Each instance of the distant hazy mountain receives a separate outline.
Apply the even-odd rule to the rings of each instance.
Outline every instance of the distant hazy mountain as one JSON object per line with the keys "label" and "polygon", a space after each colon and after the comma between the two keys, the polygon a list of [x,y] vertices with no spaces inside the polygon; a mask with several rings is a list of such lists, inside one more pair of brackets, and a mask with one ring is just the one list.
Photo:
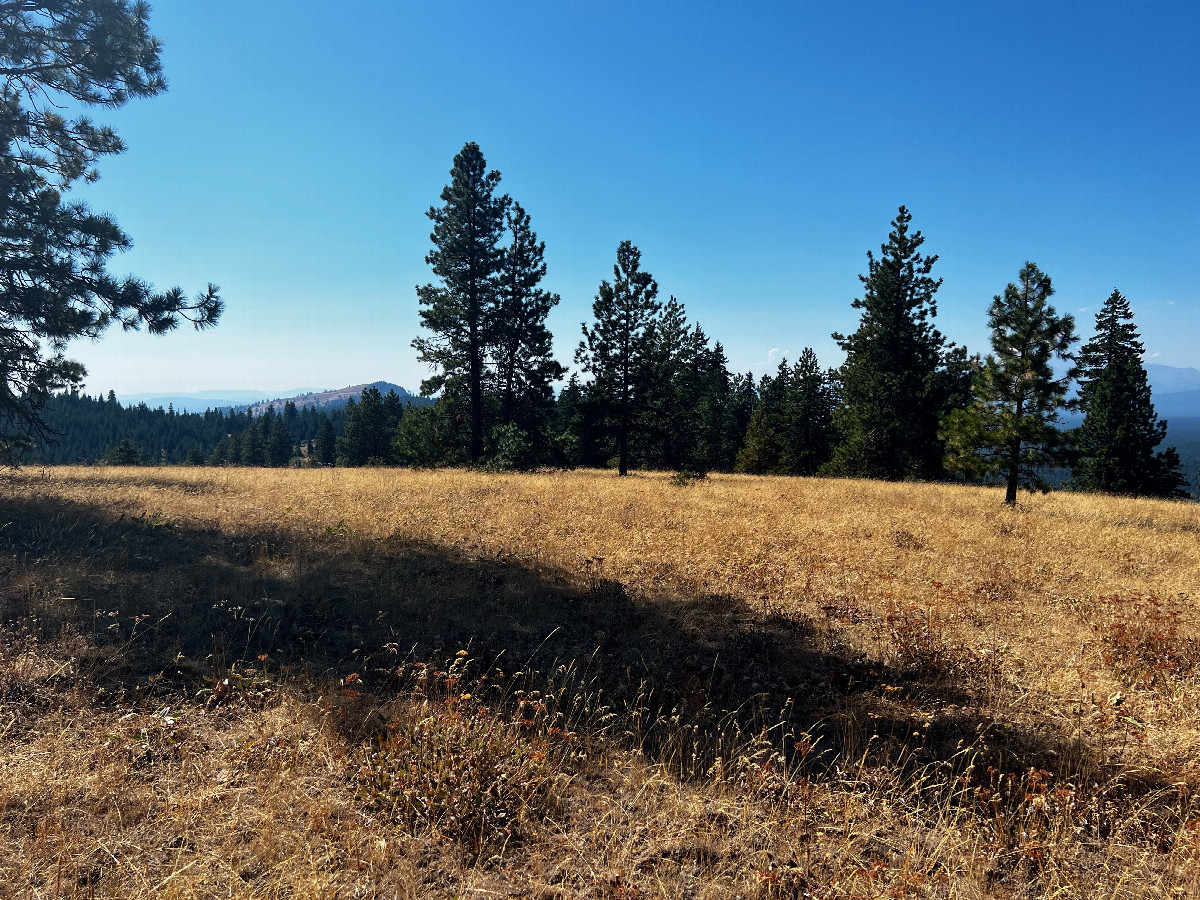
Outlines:
{"label": "distant hazy mountain", "polygon": [[1171,393],[1200,390],[1200,369],[1192,368],[1181,368],[1152,363],[1147,363],[1145,367],[1154,395]]}
{"label": "distant hazy mountain", "polygon": [[[117,399],[125,406],[135,406],[140,403],[145,403],[150,409],[171,406],[178,412],[203,412],[207,409],[223,409],[255,403],[271,396],[268,392],[247,390],[210,390],[196,392],[160,393],[149,393],[121,395]],[[306,393],[314,389],[301,388],[288,391],[288,395]]]}
{"label": "distant hazy mountain", "polygon": [[250,411],[257,415],[264,413],[271,404],[280,410],[289,399],[298,406],[314,406],[320,408],[334,409],[344,406],[350,398],[358,399],[366,388],[374,385],[384,396],[393,389],[404,402],[419,406],[430,404],[432,400],[410,394],[404,387],[385,381],[379,381],[331,390],[300,388],[274,395],[264,391],[239,390],[166,393],[149,393],[124,395],[117,398],[125,407],[144,403],[151,408],[172,406],[177,412],[203,412],[207,409]]}
{"label": "distant hazy mountain", "polygon": [[393,390],[405,404],[410,403],[417,406],[432,404],[434,400],[410,394],[404,387],[384,381],[377,382],[355,385],[333,390],[300,392],[294,395],[260,400],[253,403],[238,405],[237,410],[248,410],[257,416],[265,413],[268,407],[273,406],[278,410],[289,400],[299,407],[310,406],[327,409],[335,409],[346,405],[351,398],[357,400],[368,387],[374,387],[385,396]]}
{"label": "distant hazy mountain", "polygon": [[1151,363],[1145,365],[1152,392],[1152,401],[1159,416],[1166,418],[1177,417],[1200,417],[1200,370],[1193,368],[1180,368]]}

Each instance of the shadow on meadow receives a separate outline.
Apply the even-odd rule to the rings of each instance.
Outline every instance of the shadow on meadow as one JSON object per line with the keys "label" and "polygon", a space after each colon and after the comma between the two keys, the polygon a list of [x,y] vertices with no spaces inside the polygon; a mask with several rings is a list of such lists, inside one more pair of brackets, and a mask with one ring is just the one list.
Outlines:
{"label": "shadow on meadow", "polygon": [[[72,646],[83,678],[111,702],[209,696],[229,674],[264,671],[321,689],[351,675],[364,696],[391,696],[424,663],[434,672],[465,650],[476,675],[499,671],[553,697],[565,720],[638,748],[684,778],[705,774],[756,747],[779,751],[794,762],[805,753],[814,770],[898,765],[962,772],[970,762],[1021,772],[1032,766],[1066,776],[1104,772],[1099,755],[1050,722],[999,722],[985,710],[983,676],[963,660],[931,653],[924,663],[898,670],[848,650],[828,623],[754,610],[741,600],[716,595],[635,597],[597,572],[569,572],[536,566],[513,556],[489,556],[402,539],[362,537],[336,525],[317,535],[297,535],[280,528],[228,535],[212,528],[187,527],[159,517],[114,519],[101,509],[52,498],[17,497],[0,505],[0,592],[6,644],[25,636]],[[0,684],[0,700],[36,693],[11,680]]]}

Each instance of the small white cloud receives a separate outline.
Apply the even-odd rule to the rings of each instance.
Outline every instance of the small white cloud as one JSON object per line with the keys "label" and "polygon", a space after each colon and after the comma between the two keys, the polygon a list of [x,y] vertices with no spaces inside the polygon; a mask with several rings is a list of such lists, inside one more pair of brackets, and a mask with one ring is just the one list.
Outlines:
{"label": "small white cloud", "polygon": [[1161,352],[1156,352],[1151,354],[1152,359],[1153,358],[1157,358],[1161,356]]}
{"label": "small white cloud", "polygon": [[1168,305],[1174,306],[1175,305],[1175,301],[1173,300],[1168,300]]}
{"label": "small white cloud", "polygon": [[1083,312],[1088,311],[1090,307],[1086,306],[1085,307],[1081,307],[1076,311]]}
{"label": "small white cloud", "polygon": [[773,348],[768,351],[767,358],[767,363],[772,363],[779,359],[781,352],[781,348]]}

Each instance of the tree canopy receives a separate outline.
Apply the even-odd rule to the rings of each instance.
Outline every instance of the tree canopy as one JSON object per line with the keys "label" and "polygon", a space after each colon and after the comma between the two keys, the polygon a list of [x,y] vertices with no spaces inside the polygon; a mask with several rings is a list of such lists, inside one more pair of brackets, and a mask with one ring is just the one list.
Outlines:
{"label": "tree canopy", "polygon": [[70,338],[98,336],[114,322],[129,330],[145,325],[152,334],[169,331],[186,319],[200,329],[215,324],[223,308],[215,285],[190,300],[179,287],[160,292],[136,277],[117,278],[107,271],[111,255],[130,247],[130,240],[113,218],[63,197],[79,179],[95,181],[99,159],[125,150],[114,130],[80,114],[71,119],[64,111],[79,106],[119,107],[132,98],[155,96],[165,89],[158,40],[149,32],[147,3],[122,0],[25,0],[0,4],[0,255],[0,463],[16,461],[37,436],[46,436],[44,409],[51,392],[80,383],[85,369],[63,355]]}
{"label": "tree canopy", "polygon": [[[1003,295],[996,295],[989,309],[992,352],[975,374],[975,403],[949,415],[944,436],[948,443],[947,468],[974,477],[1000,474],[1006,486],[1005,503],[1015,506],[1018,487],[1045,489],[1044,470],[1069,461],[1069,437],[1058,425],[1058,413],[1075,405],[1066,397],[1076,370],[1070,348],[1077,340],[1072,315],[1059,315],[1048,301],[1053,292],[1051,278],[1030,261],[1020,270],[1018,283],[1009,283]],[[1059,361],[1060,371],[1055,373],[1054,362]]]}
{"label": "tree canopy", "polygon": [[841,438],[828,469],[833,474],[856,477],[936,479],[941,476],[943,449],[938,436],[939,421],[947,409],[965,403],[968,387],[965,351],[950,345],[932,323],[937,313],[935,295],[943,281],[930,275],[938,256],[925,256],[919,251],[925,240],[920,231],[910,233],[911,214],[901,205],[878,259],[868,251],[868,273],[859,277],[864,287],[863,296],[852,301],[853,308],[863,310],[857,331],[849,336],[832,335],[847,355],[840,372],[842,402],[833,419]]}
{"label": "tree canopy", "polygon": [[1166,437],[1166,422],[1159,420],[1155,411],[1143,359],[1144,349],[1133,321],[1133,314],[1129,301],[1115,288],[1097,315],[1094,336],[1082,349],[1079,356],[1079,405],[1085,417],[1075,436],[1079,453],[1072,482],[1078,488],[1122,494],[1171,497],[1183,494],[1178,455],[1172,448],[1156,453],[1155,449]]}
{"label": "tree canopy", "polygon": [[592,394],[617,438],[619,474],[627,475],[630,463],[630,436],[642,407],[647,403],[650,394],[655,333],[662,307],[657,298],[658,286],[651,273],[641,270],[641,251],[627,239],[618,245],[613,282],[602,280],[593,304],[594,324],[582,326],[583,339],[576,351],[576,362],[593,377]]}
{"label": "tree canopy", "polygon": [[413,342],[420,358],[436,371],[421,385],[422,394],[443,390],[455,399],[466,402],[469,412],[469,458],[478,463],[484,452],[484,399],[486,355],[493,338],[492,332],[499,289],[499,273],[506,254],[500,242],[504,229],[508,197],[495,195],[501,173],[489,169],[478,144],[469,141],[454,158],[450,182],[441,192],[442,207],[431,207],[426,215],[435,223],[431,238],[434,246],[425,259],[442,285],[428,284],[417,288],[422,323],[433,335],[417,337]]}

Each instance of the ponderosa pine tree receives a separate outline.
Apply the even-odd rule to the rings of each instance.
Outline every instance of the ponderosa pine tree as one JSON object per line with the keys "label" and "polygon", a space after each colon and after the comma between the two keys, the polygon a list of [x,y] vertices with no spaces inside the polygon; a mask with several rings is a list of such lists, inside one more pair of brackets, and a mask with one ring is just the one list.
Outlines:
{"label": "ponderosa pine tree", "polygon": [[618,246],[613,282],[602,281],[593,304],[594,325],[582,325],[584,339],[576,350],[575,361],[593,377],[588,392],[601,408],[608,428],[617,437],[619,475],[627,475],[630,456],[630,435],[652,389],[650,360],[654,344],[655,325],[662,306],[656,299],[658,288],[654,278],[640,268],[641,252],[627,239]]}
{"label": "ponderosa pine tree", "polygon": [[37,436],[45,437],[44,410],[52,392],[82,381],[84,368],[63,355],[70,339],[98,336],[114,321],[126,328],[145,326],[152,333],[168,332],[186,318],[200,329],[216,323],[223,307],[214,285],[191,301],[177,288],[160,293],[136,277],[115,278],[106,269],[110,256],[131,246],[129,239],[110,216],[91,212],[84,204],[67,202],[63,195],[80,179],[95,181],[98,159],[124,151],[124,144],[112,129],[65,110],[88,106],[119,107],[132,98],[153,96],[164,90],[159,41],[148,30],[149,5],[138,0],[77,0],[72,2],[26,1],[0,3],[0,464],[15,462]]}
{"label": "ponderosa pine tree", "polygon": [[478,144],[469,141],[455,157],[450,182],[441,193],[442,207],[431,207],[426,215],[435,223],[431,238],[435,248],[425,258],[442,285],[428,284],[417,288],[422,323],[434,336],[417,338],[412,342],[420,357],[435,373],[420,386],[423,395],[443,391],[448,395],[461,395],[469,411],[469,459],[474,464],[482,458],[484,442],[484,395],[487,358],[498,297],[499,275],[506,251],[500,246],[508,198],[495,196],[501,173],[489,170]]}
{"label": "ponderosa pine tree", "polygon": [[834,417],[840,440],[828,468],[831,473],[851,477],[936,479],[942,475],[943,447],[938,437],[940,420],[949,407],[964,404],[970,394],[965,351],[948,343],[932,323],[937,311],[935,295],[942,282],[930,275],[938,256],[924,256],[918,251],[925,239],[920,231],[910,234],[911,214],[901,205],[878,260],[868,251],[868,273],[859,277],[864,286],[863,296],[852,303],[852,307],[863,310],[858,330],[850,336],[832,335],[848,356],[840,371],[842,402]]}
{"label": "ponderosa pine tree", "polygon": [[1156,454],[1155,449],[1165,438],[1167,422],[1158,420],[1151,398],[1151,390],[1143,363],[1144,351],[1128,300],[1115,288],[1097,315],[1094,338],[1082,347],[1079,356],[1079,407],[1084,413],[1083,425],[1074,433],[1078,454],[1072,482],[1081,489],[1137,496],[1186,497],[1182,487],[1186,483],[1179,468],[1178,454],[1171,448]]}
{"label": "ponderosa pine tree", "polygon": [[498,280],[498,299],[490,332],[495,362],[495,379],[500,398],[501,424],[518,424],[532,439],[543,429],[554,399],[552,384],[563,377],[564,367],[553,358],[552,337],[545,323],[551,309],[559,303],[559,296],[538,287],[546,272],[544,257],[545,246],[531,229],[529,216],[519,203],[512,202],[506,211],[505,221],[510,240],[504,252]]}
{"label": "ponderosa pine tree", "polygon": [[[992,352],[976,372],[974,382],[975,402],[948,415],[942,437],[947,441],[946,468],[972,478],[1000,475],[1006,485],[1005,504],[1016,505],[1018,486],[1045,490],[1044,469],[1067,463],[1070,443],[1067,433],[1057,427],[1059,411],[1075,406],[1066,396],[1076,372],[1071,347],[1077,340],[1072,315],[1059,316],[1047,302],[1053,291],[1050,277],[1041,272],[1036,265],[1028,261],[1019,273],[1019,284],[1009,283],[1003,295],[996,295],[989,309]],[[1068,366],[1057,376],[1052,367],[1055,360]]]}

